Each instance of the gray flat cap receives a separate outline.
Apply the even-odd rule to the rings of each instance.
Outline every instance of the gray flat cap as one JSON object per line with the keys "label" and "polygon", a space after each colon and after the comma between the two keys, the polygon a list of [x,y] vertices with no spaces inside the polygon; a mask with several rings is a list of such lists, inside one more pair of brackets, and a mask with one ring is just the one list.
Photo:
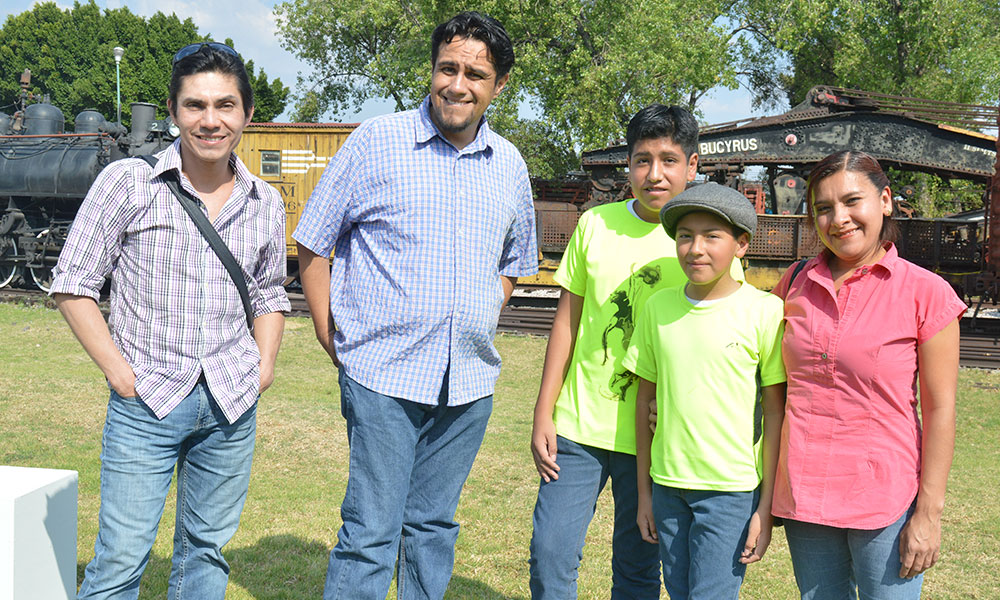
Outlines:
{"label": "gray flat cap", "polygon": [[746,232],[753,237],[755,233],[757,218],[754,205],[743,194],[732,188],[712,182],[692,186],[667,202],[660,211],[660,221],[671,239],[675,237],[678,222],[685,215],[692,212],[701,211],[713,213],[725,221]]}

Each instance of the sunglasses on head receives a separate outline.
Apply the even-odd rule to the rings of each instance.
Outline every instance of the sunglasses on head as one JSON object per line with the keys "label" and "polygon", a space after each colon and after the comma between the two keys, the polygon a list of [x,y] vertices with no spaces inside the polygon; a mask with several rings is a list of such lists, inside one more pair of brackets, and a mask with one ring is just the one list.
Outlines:
{"label": "sunglasses on head", "polygon": [[172,61],[172,65],[176,65],[180,61],[190,56],[199,52],[204,47],[220,51],[235,57],[239,58],[237,52],[226,44],[215,42],[201,42],[188,45],[180,49],[174,56]]}

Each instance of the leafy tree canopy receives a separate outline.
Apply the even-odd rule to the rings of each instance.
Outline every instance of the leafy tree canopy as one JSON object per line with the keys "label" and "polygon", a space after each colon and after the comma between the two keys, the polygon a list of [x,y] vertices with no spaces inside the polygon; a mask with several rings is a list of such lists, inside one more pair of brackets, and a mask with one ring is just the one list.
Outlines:
{"label": "leafy tree canopy", "polygon": [[[683,104],[693,108],[706,91],[720,84],[736,87],[734,60],[728,43],[733,31],[716,23],[728,4],[717,0],[599,0],[581,3],[559,0],[481,0],[476,9],[499,18],[515,44],[516,61],[509,84],[490,109],[491,126],[521,146],[543,155],[539,163],[560,164],[580,149],[605,145],[622,137],[627,120],[640,108],[654,102]],[[308,64],[314,73],[300,82],[295,117],[311,120],[358,109],[367,98],[380,97],[392,100],[397,110],[415,107],[427,93],[430,75],[430,36],[434,27],[465,8],[461,3],[436,0],[288,0],[274,7],[283,46]],[[526,122],[520,114],[525,105],[532,107],[538,118]],[[548,143],[541,147],[534,143],[544,131]]]}
{"label": "leafy tree canopy", "polygon": [[[993,0],[790,0],[779,7],[767,0],[741,0],[733,8],[745,36],[740,37],[743,75],[747,76],[757,106],[771,107],[785,100],[793,106],[803,101],[810,87],[823,84],[890,94],[972,104],[995,105],[1000,91],[1000,39],[992,25],[1000,22],[1000,4]],[[938,216],[977,205],[982,191],[965,181],[944,181],[924,173],[891,173],[896,186],[910,185],[917,193],[909,200],[926,216]]]}
{"label": "leafy tree canopy", "polygon": [[[768,0],[589,0],[481,0],[476,8],[501,20],[514,42],[517,59],[508,86],[490,109],[491,125],[524,148],[539,154],[539,163],[560,164],[567,149],[572,153],[620,140],[629,116],[651,102],[678,103],[696,110],[703,95],[713,87],[745,85],[752,91],[758,108],[800,103],[811,86],[821,84],[965,103],[994,104],[1000,84],[1000,38],[992,26],[1000,21],[1000,5],[994,0],[791,0],[779,3]],[[389,98],[398,110],[416,106],[427,92],[430,72],[430,35],[433,27],[466,7],[447,0],[286,0],[274,7],[283,46],[311,66],[312,74],[299,80],[295,117],[308,121],[356,110],[369,98]],[[534,143],[541,131],[549,138],[548,151]],[[525,105],[535,114],[530,124],[522,119]]]}
{"label": "leafy tree canopy", "polygon": [[[164,115],[173,54],[186,44],[208,40],[212,36],[199,34],[197,26],[189,18],[181,21],[178,17],[157,12],[147,20],[125,8],[101,10],[93,0],[83,3],[76,1],[72,9],[62,10],[53,2],[38,3],[30,10],[7,18],[0,32],[0,108],[8,112],[21,91],[19,80],[24,69],[31,69],[30,93],[49,96],[51,102],[61,109],[69,123],[82,110],[92,107],[113,121],[116,113],[116,76],[112,50],[116,45],[125,48],[120,70],[123,121],[129,122],[129,103],[138,101],[159,104]],[[246,64],[256,99],[255,121],[270,121],[283,111],[290,92],[279,79],[269,80],[263,71],[255,72],[252,60]]]}
{"label": "leafy tree canopy", "polygon": [[811,86],[822,84],[945,101],[978,104],[996,104],[1000,85],[1000,42],[995,26],[1000,20],[1000,4],[993,0],[790,0],[779,5],[769,0],[742,0],[734,6],[735,17],[748,35],[743,38],[743,71],[751,82],[757,104],[767,106],[785,97],[792,106],[802,101]]}

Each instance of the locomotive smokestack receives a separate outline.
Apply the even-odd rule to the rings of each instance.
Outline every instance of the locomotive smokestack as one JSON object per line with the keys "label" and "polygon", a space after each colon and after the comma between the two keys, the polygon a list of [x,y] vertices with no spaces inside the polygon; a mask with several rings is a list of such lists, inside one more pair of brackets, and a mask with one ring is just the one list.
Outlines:
{"label": "locomotive smokestack", "polygon": [[131,103],[132,127],[129,137],[132,144],[137,145],[141,144],[145,141],[150,130],[151,125],[155,119],[156,105],[148,103]]}

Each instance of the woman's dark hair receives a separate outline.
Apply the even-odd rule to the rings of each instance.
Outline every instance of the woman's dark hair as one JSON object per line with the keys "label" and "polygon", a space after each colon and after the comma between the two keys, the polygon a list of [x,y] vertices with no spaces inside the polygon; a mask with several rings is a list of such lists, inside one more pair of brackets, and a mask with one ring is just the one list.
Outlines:
{"label": "woman's dark hair", "polygon": [[470,38],[480,41],[485,44],[488,49],[498,80],[508,73],[513,65],[515,60],[513,45],[507,33],[501,23],[492,17],[476,11],[466,11],[456,15],[446,22],[437,26],[432,33],[432,46],[431,50],[432,68],[436,63],[439,50],[442,43],[449,43],[455,38]]}
{"label": "woman's dark hair", "polygon": [[[841,171],[850,171],[864,175],[879,192],[886,188],[890,188],[889,180],[876,159],[865,152],[852,150],[844,150],[829,155],[814,166],[808,177],[807,196],[807,213],[809,222],[814,223],[814,214],[813,207],[815,188],[819,182]],[[899,235],[899,226],[889,214],[883,217],[883,222],[880,234],[881,243],[895,242]]]}
{"label": "woman's dark hair", "polygon": [[243,61],[233,52],[225,52],[213,47],[208,43],[204,43],[198,50],[176,61],[173,66],[169,87],[169,100],[176,110],[177,98],[183,78],[195,74],[209,72],[214,72],[233,76],[236,80],[243,106],[244,113],[248,116],[254,105],[253,92]]}
{"label": "woman's dark hair", "polygon": [[626,139],[629,157],[631,158],[635,144],[642,140],[660,138],[668,138],[681,147],[686,157],[690,158],[697,148],[699,133],[697,122],[692,114],[686,109],[677,105],[668,106],[660,104],[653,104],[638,111],[627,124]]}

